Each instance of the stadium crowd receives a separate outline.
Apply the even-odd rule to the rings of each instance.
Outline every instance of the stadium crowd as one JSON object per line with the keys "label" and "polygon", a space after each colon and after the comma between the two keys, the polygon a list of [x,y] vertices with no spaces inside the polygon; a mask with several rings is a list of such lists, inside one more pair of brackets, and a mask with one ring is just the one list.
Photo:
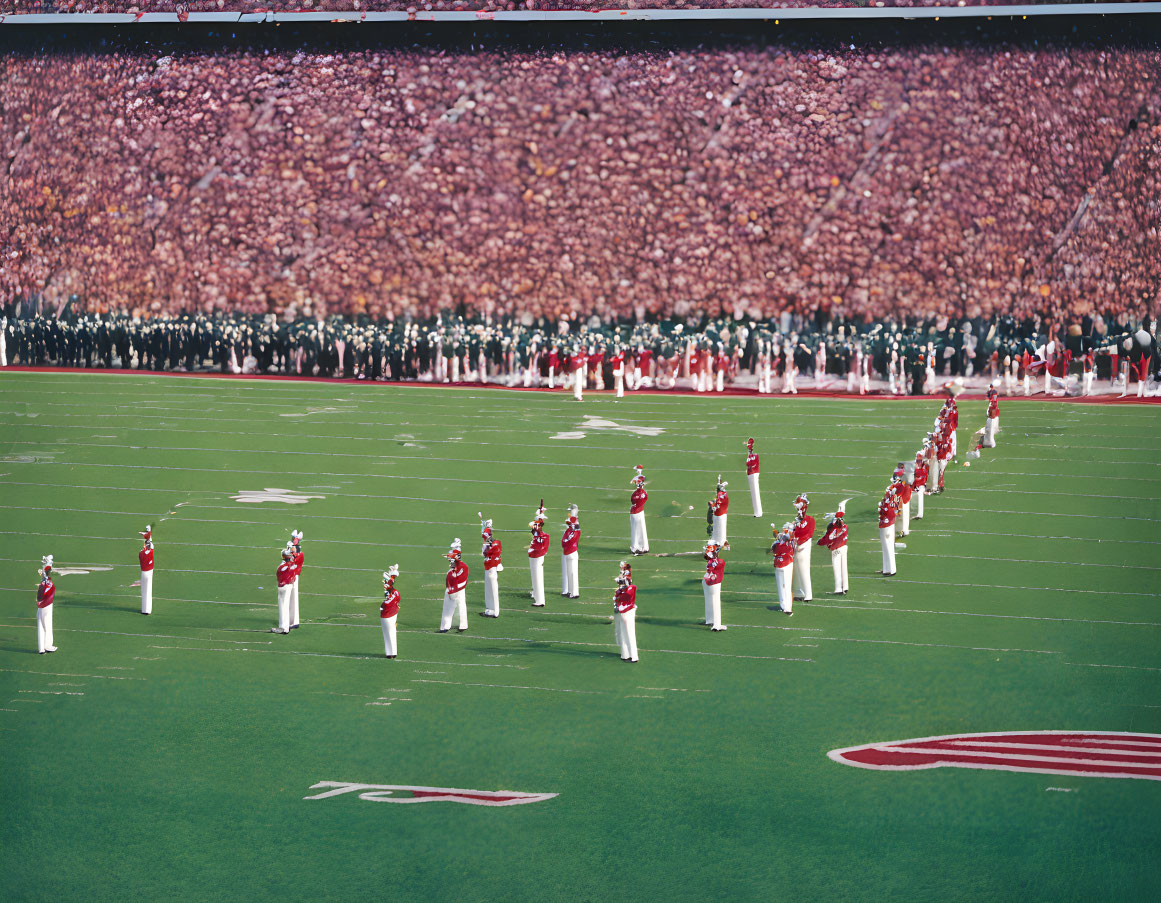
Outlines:
{"label": "stadium crowd", "polygon": [[[42,316],[27,302],[0,317],[0,362],[24,365],[192,372],[214,369],[233,374],[267,374],[348,379],[497,383],[510,386],[549,387],[613,388],[619,369],[626,387],[718,391],[735,386],[796,394],[800,373],[813,389],[872,392],[871,379],[881,380],[893,395],[938,392],[950,379],[981,378],[1003,384],[1010,395],[1026,377],[1045,375],[1044,392],[1090,392],[1093,377],[1117,378],[1126,392],[1131,383],[1161,382],[1156,320],[1138,324],[1089,316],[1067,328],[1036,318],[890,320],[870,326],[839,320],[813,321],[787,311],[765,322],[725,319],[608,324],[596,317],[536,323],[467,321],[451,314],[426,323],[333,317],[279,322],[273,315],[160,316],[143,320],[126,315],[78,314],[69,307],[62,316]],[[1070,386],[1069,375],[1092,374]]]}
{"label": "stadium crowd", "polygon": [[524,324],[593,312],[603,321],[728,316],[761,320],[782,314],[872,322],[892,315],[1074,319],[1099,311],[1138,321],[1155,315],[1161,275],[1161,97],[1158,49],[985,42],[891,47],[828,44],[803,39],[667,49],[440,49],[232,47],[208,52],[110,44],[107,48],[9,52],[1,62],[0,150],[5,166],[0,194],[0,302],[38,296],[51,308],[76,294],[89,312],[127,310],[132,318],[186,312],[329,316],[431,319],[444,310],[485,318],[521,317]]}
{"label": "stadium crowd", "polygon": [[540,11],[629,9],[696,9],[828,7],[833,8],[870,6],[883,7],[998,6],[1022,3],[1077,2],[1099,2],[1099,0],[0,0],[0,13],[97,13],[261,11],[406,11],[413,13],[428,11],[485,11],[533,10]]}

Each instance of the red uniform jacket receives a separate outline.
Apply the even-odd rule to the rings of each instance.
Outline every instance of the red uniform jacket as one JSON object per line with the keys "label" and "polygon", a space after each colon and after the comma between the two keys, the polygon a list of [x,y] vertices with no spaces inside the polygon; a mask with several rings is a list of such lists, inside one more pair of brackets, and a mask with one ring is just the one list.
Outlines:
{"label": "red uniform jacket", "polygon": [[562,535],[561,541],[562,545],[562,554],[570,554],[578,551],[581,531],[580,526],[570,524],[565,529]]}
{"label": "red uniform jacket", "polygon": [[531,538],[529,554],[529,558],[543,558],[547,553],[550,543],[550,536],[546,532],[542,531]]}
{"label": "red uniform jacket", "polygon": [[723,560],[716,557],[706,562],[706,572],[703,579],[705,584],[710,585],[722,584],[725,565]]}
{"label": "red uniform jacket", "polygon": [[889,500],[885,499],[880,502],[878,509],[878,524],[880,528],[892,527],[895,523],[898,509]]}
{"label": "red uniform jacket", "polygon": [[617,352],[616,354],[612,355],[610,359],[611,367],[614,372],[618,370],[623,370],[625,358],[624,352]]}
{"label": "red uniform jacket", "polygon": [[615,610],[619,613],[625,613],[635,609],[636,586],[630,584],[629,586],[617,589],[614,600]]}
{"label": "red uniform jacket", "polygon": [[793,560],[793,543],[781,541],[776,541],[771,548],[776,568],[783,568],[792,564]]}
{"label": "red uniform jacket", "polygon": [[484,566],[486,571],[494,569],[501,564],[502,546],[501,541],[497,539],[493,539],[486,543],[484,550]]}
{"label": "red uniform jacket", "polygon": [[554,370],[559,370],[560,360],[559,354],[555,351],[551,351],[548,356],[548,366]]}
{"label": "red uniform jacket", "polygon": [[139,553],[140,570],[145,571],[152,571],[154,568],[154,551],[151,549],[142,549]]}
{"label": "red uniform jacket", "polygon": [[465,589],[468,579],[469,570],[467,565],[461,560],[453,563],[448,572],[445,579],[445,585],[448,593],[455,593]]}
{"label": "red uniform jacket", "polygon": [[849,532],[848,526],[842,521],[836,519],[830,523],[819,543],[819,545],[834,551],[846,546]]}
{"label": "red uniform jacket", "polygon": [[905,505],[909,503],[912,492],[911,487],[905,480],[901,479],[895,484],[897,488],[897,493],[902,504]]}
{"label": "red uniform jacket", "polygon": [[647,348],[640,351],[637,355],[637,367],[643,371],[647,371],[653,356],[653,351]]}
{"label": "red uniform jacket", "polygon": [[639,488],[632,492],[630,513],[634,514],[643,512],[648,496],[647,492],[643,488]]}
{"label": "red uniform jacket", "polygon": [[800,546],[813,539],[816,527],[815,519],[809,515],[804,515],[801,520],[796,520],[793,526],[793,532],[795,543]]}
{"label": "red uniform jacket", "polygon": [[46,579],[38,586],[37,595],[37,608],[45,608],[53,604],[55,596],[55,586],[50,579]]}
{"label": "red uniform jacket", "polygon": [[713,506],[713,514],[717,516],[727,515],[729,504],[728,494],[724,491],[719,491],[715,498]]}
{"label": "red uniform jacket", "polygon": [[573,355],[569,359],[569,364],[571,372],[577,372],[583,368],[587,359],[585,353],[578,353]]}
{"label": "red uniform jacket", "polygon": [[384,600],[381,606],[380,614],[382,618],[392,617],[398,614],[400,598],[400,594],[397,590],[393,589],[385,592]]}
{"label": "red uniform jacket", "polygon": [[285,561],[277,568],[276,574],[277,584],[279,588],[289,585],[293,582],[295,575],[295,569],[292,563]]}
{"label": "red uniform jacket", "polygon": [[304,553],[301,549],[296,548],[293,559],[296,569],[296,576],[302,572],[304,561]]}
{"label": "red uniform jacket", "polygon": [[917,489],[926,485],[928,477],[928,466],[924,463],[917,463],[915,467],[912,485],[912,489]]}
{"label": "red uniform jacket", "polygon": [[759,456],[755,453],[751,453],[747,455],[746,462],[746,469],[747,475],[758,474],[759,472]]}

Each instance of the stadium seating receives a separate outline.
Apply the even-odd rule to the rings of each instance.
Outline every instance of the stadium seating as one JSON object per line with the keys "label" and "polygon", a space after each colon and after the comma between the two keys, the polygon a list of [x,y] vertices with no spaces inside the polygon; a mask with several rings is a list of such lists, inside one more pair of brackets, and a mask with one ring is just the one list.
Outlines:
{"label": "stadium seating", "polygon": [[1154,49],[1003,43],[860,46],[715,42],[713,47],[462,51],[433,44],[412,49],[292,50],[267,45],[200,52],[115,45],[104,49],[11,52],[2,68],[4,173],[0,221],[8,224],[0,298],[79,296],[91,310],[286,312],[312,302],[315,312],[427,317],[440,309],[556,318],[574,311],[611,318],[726,311],[768,316],[786,309],[877,319],[893,313],[1028,316],[1123,310],[1135,320],[1155,309],[1161,266],[1156,197],[1161,196],[1161,54]]}

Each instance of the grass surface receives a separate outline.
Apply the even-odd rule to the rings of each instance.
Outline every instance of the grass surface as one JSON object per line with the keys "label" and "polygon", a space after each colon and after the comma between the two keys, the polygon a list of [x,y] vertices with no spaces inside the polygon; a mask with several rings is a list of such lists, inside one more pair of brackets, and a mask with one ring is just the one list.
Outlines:
{"label": "grass surface", "polygon": [[[1161,614],[1158,610],[1161,418],[1156,408],[1002,402],[1000,447],[968,469],[956,467],[899,553],[899,578],[880,579],[874,507],[896,461],[912,456],[939,403],[640,396],[623,400],[485,391],[88,375],[5,374],[0,384],[0,749],[4,797],[0,867],[7,900],[305,899],[608,900],[1158,899],[1161,783],[955,769],[875,773],[830,762],[826,751],[855,744],[970,731],[1058,729],[1161,732]],[[849,495],[851,595],[831,597],[829,555],[814,552],[815,601],[779,615],[768,549],[770,521],[790,520],[794,495],[809,490],[816,517]],[[621,664],[607,617],[617,562],[627,552],[629,478],[639,462],[649,475],[651,555],[635,560],[641,664]],[[327,780],[558,793],[549,801],[498,809],[454,804],[383,805],[350,795],[305,802],[313,783]],[[699,626],[705,505],[720,470],[733,490],[721,635]],[[274,637],[277,552],[295,526],[306,531],[301,630]],[[55,656],[36,656],[34,594],[40,555],[52,552],[59,566],[112,568],[58,579]],[[470,567],[468,633],[437,635],[445,548],[459,535]],[[500,620],[483,619],[477,511],[483,509],[506,544]],[[542,495],[549,509],[548,609],[529,608],[525,526]],[[581,506],[581,601],[557,596],[560,525],[567,503]],[[384,660],[377,613],[383,569],[401,563],[400,659]],[[139,615],[137,533],[151,522],[157,547],[154,616]],[[766,518],[751,518],[743,466],[746,435],[758,438]],[[665,430],[653,438],[607,429],[560,441],[588,415]],[[272,487],[318,496],[304,505],[236,503],[233,494]],[[984,402],[962,403],[960,446],[984,417]]]}

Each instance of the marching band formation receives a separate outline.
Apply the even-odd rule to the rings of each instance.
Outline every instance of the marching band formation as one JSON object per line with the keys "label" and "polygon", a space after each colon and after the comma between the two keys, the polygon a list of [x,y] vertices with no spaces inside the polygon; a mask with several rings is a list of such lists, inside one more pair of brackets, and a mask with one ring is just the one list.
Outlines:
{"label": "marching band formation", "polygon": [[[952,384],[947,385],[948,396],[912,463],[898,462],[877,508],[882,563],[879,573],[887,578],[896,575],[896,538],[910,533],[911,505],[915,502],[914,520],[923,519],[925,496],[944,493],[947,467],[957,456],[958,410]],[[807,493],[794,498],[795,518],[781,525],[771,524],[774,540],[770,547],[780,611],[791,617],[794,601],[813,601],[811,556],[816,528]],[[707,531],[711,534],[703,549],[704,623],[714,632],[724,632],[721,597],[726,567],[722,554],[731,550],[727,534],[728,484],[719,473],[715,493],[707,505]],[[281,552],[281,562],[276,569],[278,622],[270,631],[283,636],[300,627],[299,586],[304,564],[303,533],[295,529]],[[637,590],[629,560],[620,561],[613,597],[614,638],[624,662],[639,661],[636,633]],[[459,633],[468,630],[467,601],[469,566],[463,559],[462,540],[456,537],[445,554],[448,563],[439,633],[449,632],[455,619]],[[833,512],[824,515],[827,525],[817,545],[830,551],[835,596],[849,592],[847,502],[844,498]],[[545,608],[544,563],[552,540],[546,529],[547,513],[543,498],[528,525],[531,606]],[[500,618],[499,573],[503,571],[501,540],[494,536],[493,521],[480,514],[484,584],[484,617]],[[561,597],[580,598],[579,561],[581,530],[578,505],[570,504],[561,539]],[[633,557],[650,551],[644,509],[649,498],[643,466],[635,465],[629,502],[629,551]],[[53,635],[53,555],[43,556],[37,595],[37,641],[40,654],[56,652]],[[383,573],[384,598],[380,608],[385,656],[394,660],[398,654],[396,623],[402,598],[396,584],[401,570],[397,563]],[[986,424],[973,435],[965,466],[980,456],[981,448],[994,448],[999,427],[998,391],[990,386]],[[141,614],[151,615],[153,606],[154,547],[151,526],[146,525],[140,557]],[[752,437],[746,441],[745,465],[755,519],[764,512],[759,495],[759,462]]]}

